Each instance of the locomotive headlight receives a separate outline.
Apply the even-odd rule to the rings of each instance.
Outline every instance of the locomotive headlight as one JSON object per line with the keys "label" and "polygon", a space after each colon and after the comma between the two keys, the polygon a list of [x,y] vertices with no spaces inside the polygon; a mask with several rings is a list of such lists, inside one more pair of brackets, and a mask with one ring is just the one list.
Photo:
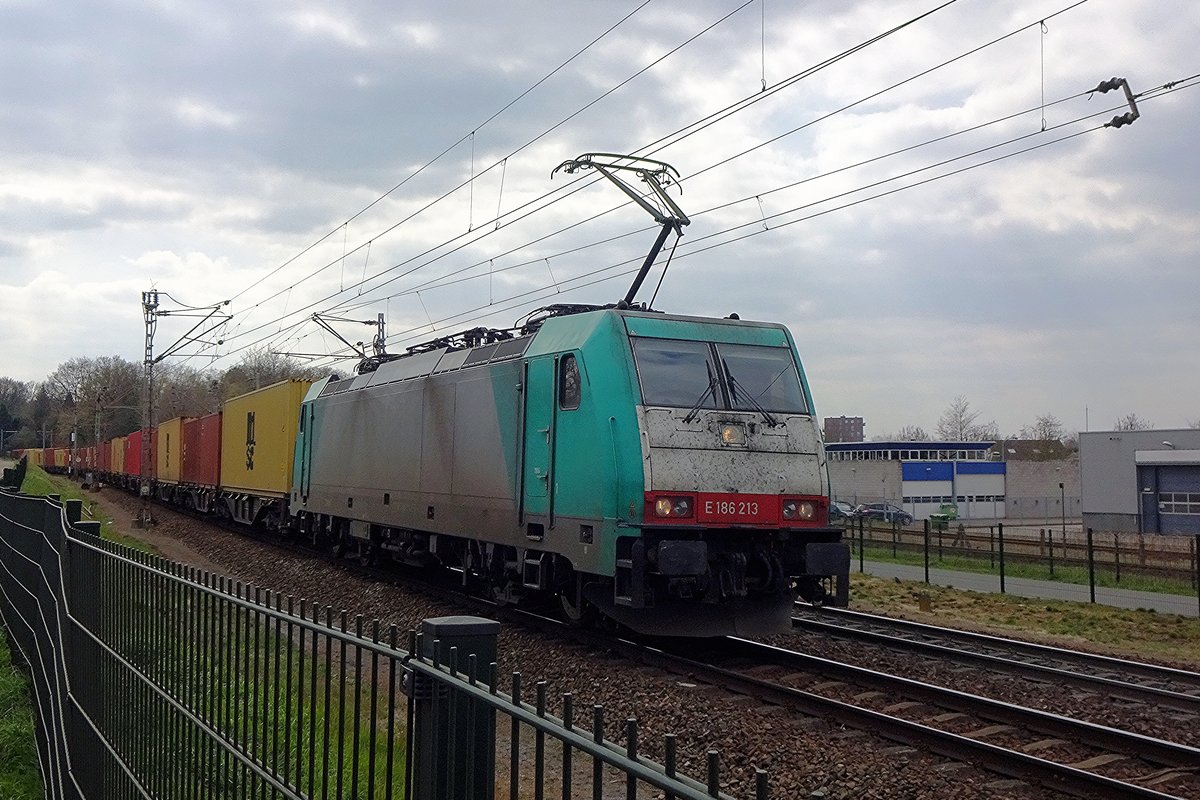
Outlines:
{"label": "locomotive headlight", "polygon": [[814,519],[816,514],[816,510],[814,505],[811,501],[788,500],[783,503],[783,518],[789,520],[797,520],[810,521]]}
{"label": "locomotive headlight", "polygon": [[687,518],[693,516],[693,503],[691,497],[656,497],[653,511],[658,518]]}
{"label": "locomotive headlight", "polygon": [[724,423],[721,427],[720,434],[723,445],[737,446],[746,444],[746,434],[745,429],[741,424],[733,423]]}

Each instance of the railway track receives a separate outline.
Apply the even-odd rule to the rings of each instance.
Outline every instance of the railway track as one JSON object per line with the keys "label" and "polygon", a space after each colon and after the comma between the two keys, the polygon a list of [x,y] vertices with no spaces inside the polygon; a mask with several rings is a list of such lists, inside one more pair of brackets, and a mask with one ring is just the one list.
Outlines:
{"label": "railway track", "polygon": [[[1151,788],[1192,779],[1188,792],[1200,790],[1195,774],[1200,768],[1200,750],[1181,745],[888,674],[731,637],[708,647],[708,657],[699,661],[673,645],[631,654],[643,661],[804,713],[828,718],[890,739],[922,747],[936,753],[1078,797],[1161,798],[1178,796]],[[1062,761],[1033,754],[1057,751],[1067,756]],[[1119,770],[1123,778],[1101,774],[1100,769]],[[1006,739],[1005,746],[984,741],[992,737]],[[807,689],[792,684],[810,682]],[[814,683],[810,680],[815,673],[822,678]]]}
{"label": "railway track", "polygon": [[793,617],[793,628],[823,635],[875,644],[955,662],[980,666],[1038,680],[1048,680],[1127,701],[1151,704],[1170,711],[1200,716],[1200,673],[1022,641],[845,610],[827,608]]}

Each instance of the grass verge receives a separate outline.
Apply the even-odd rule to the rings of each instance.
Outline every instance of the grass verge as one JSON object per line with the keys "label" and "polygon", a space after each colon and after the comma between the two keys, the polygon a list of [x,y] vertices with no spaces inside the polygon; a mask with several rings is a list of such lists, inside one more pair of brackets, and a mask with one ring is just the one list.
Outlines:
{"label": "grass verge", "polygon": [[[885,579],[854,572],[851,576],[851,607],[856,610],[885,614],[935,624],[992,632],[999,635],[1102,651],[1139,660],[1156,659],[1196,669],[1200,664],[1200,619],[1144,610],[1131,610],[1079,602],[1017,597],[995,593],[980,593],[927,585],[923,583]],[[930,597],[930,612],[921,612],[918,599],[922,593]]]}
{"label": "grass verge", "polygon": [[5,631],[0,627],[0,797],[9,800],[36,800],[43,797],[35,740],[32,706],[27,678],[12,663]]}
{"label": "grass verge", "polygon": [[97,520],[101,522],[101,537],[143,552],[160,555],[156,548],[136,538],[128,536],[118,531],[113,521],[107,517],[93,499],[75,483],[68,478],[48,474],[39,466],[29,465],[21,490],[26,494],[38,496],[58,495],[64,499],[77,499],[83,501],[84,520]]}
{"label": "grass verge", "polygon": [[[1119,578],[1110,564],[1097,565],[1095,580],[1096,586],[1177,595],[1195,595],[1196,590],[1191,581],[1137,573],[1133,567],[1123,567]],[[1056,563],[1052,575],[1048,563],[1033,562],[1023,559],[1005,559],[1005,573],[1007,577],[1052,581],[1076,585],[1089,586],[1089,575],[1086,567]],[[982,574],[999,575],[998,564],[985,556],[971,556],[946,552],[939,558],[935,550],[930,552],[930,567]],[[863,553],[868,560],[917,566],[924,566],[924,556],[921,550],[897,549],[894,555],[891,546],[867,542]],[[857,541],[854,541],[854,559],[857,560]]]}

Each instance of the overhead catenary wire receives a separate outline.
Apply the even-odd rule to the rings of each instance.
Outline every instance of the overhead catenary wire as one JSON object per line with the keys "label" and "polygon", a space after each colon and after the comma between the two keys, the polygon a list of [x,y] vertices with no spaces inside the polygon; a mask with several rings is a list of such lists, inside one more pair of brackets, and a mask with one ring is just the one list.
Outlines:
{"label": "overhead catenary wire", "polygon": [[578,50],[472,129],[412,173],[349,217],[345,222],[339,225],[230,298],[236,300],[318,246],[344,226],[361,216],[452,151],[466,139],[468,135],[472,136],[536,89],[618,28],[654,0],[644,0],[615,23]]}
{"label": "overhead catenary wire", "polygon": [[[1107,129],[1105,123],[1074,132],[1046,142],[1040,142],[1010,153],[1006,153],[941,174],[829,208],[819,210],[799,218],[781,222],[767,231],[758,229],[756,220],[691,240],[688,251],[677,256],[679,260],[770,232],[869,202],[1047,147]],[[474,308],[435,320],[428,316],[429,324],[444,327],[454,324],[467,324],[478,319],[470,316],[482,312],[488,316],[525,307],[549,299],[560,291],[573,291],[592,286],[636,272],[639,259],[633,258],[563,280],[554,292],[549,291],[555,287],[541,286],[508,299],[513,303],[497,309],[491,304]],[[947,163],[1030,138],[1042,134],[1040,130],[939,163]],[[1179,90],[1197,87],[1200,83],[1181,84],[1173,81],[1172,88],[1152,93],[1141,93],[1141,97],[1148,99]],[[419,338],[427,326],[419,325],[399,332],[395,337],[403,341]],[[1090,119],[1108,115],[1113,109],[1106,109],[1046,129],[1050,131]],[[700,244],[746,227],[756,228],[734,238],[705,244]],[[775,214],[769,218],[780,218],[828,200],[807,204]],[[845,196],[856,191],[881,185],[888,181],[881,181],[841,195]],[[898,179],[939,165],[930,166],[891,178]],[[576,284],[563,289],[561,284]],[[611,272],[628,266],[622,272]]]}
{"label": "overhead catenary wire", "polygon": [[[1150,96],[1150,93],[1158,90],[1148,90],[1145,92],[1139,93],[1138,97],[1145,97]],[[884,193],[878,196],[885,196],[888,194],[894,193],[895,191],[899,191],[902,189],[898,189],[891,192]],[[1027,149],[1020,152],[1027,152],[1030,150],[1037,149],[1036,147],[1032,147],[1030,148],[1025,148]],[[972,167],[968,167],[963,170],[959,170],[951,174],[955,174],[969,168],[974,168]],[[854,204],[849,204],[846,206],[839,207],[839,208],[848,207],[848,205],[853,205],[858,203],[852,203]],[[712,247],[721,246],[721,244],[716,244],[718,245],[712,245]],[[746,238],[746,237],[742,236],[744,237],[738,237],[739,239]],[[794,224],[791,222],[789,222],[785,224]],[[774,189],[776,190],[769,190],[772,191],[778,191],[778,189]],[[830,213],[827,211],[823,212],[820,213]],[[723,232],[719,232],[722,233],[726,233],[729,231],[725,231]],[[920,183],[925,183],[929,181],[924,181]],[[711,249],[711,247],[707,247],[709,248],[704,248],[707,249]],[[772,217],[778,216],[776,215],[772,215]],[[699,240],[691,240],[695,242]],[[917,185],[921,185],[919,182],[918,184],[914,184]],[[1006,158],[1011,156],[1004,156]],[[1066,138],[1072,138],[1070,137],[1063,137]],[[485,307],[481,307],[483,308],[487,308],[486,305]],[[1045,146],[1043,145],[1039,145],[1039,147],[1041,146]],[[865,200],[861,201],[865,203]],[[810,217],[806,217],[806,219],[808,218],[812,218]],[[790,213],[788,212],[782,212],[785,213]],[[803,221],[801,220],[796,220],[799,221]],[[1174,82],[1172,83],[1176,83],[1178,82]],[[1182,87],[1180,88],[1184,88],[1186,87]],[[1061,140],[1057,140],[1055,141],[1059,141]],[[1050,143],[1046,143],[1044,144],[1048,144]],[[931,179],[929,180],[933,180],[935,179]],[[814,215],[812,216],[816,216],[818,215]],[[1038,23],[1033,23],[1036,24]],[[1183,79],[1186,80],[1188,79]],[[990,163],[992,162],[987,162]],[[695,253],[690,253],[693,254]]]}
{"label": "overhead catenary wire", "polygon": [[[1016,112],[895,150],[794,181],[786,184],[690,213],[694,218],[753,200],[761,201],[761,197],[799,186],[938,143],[1027,115],[1042,108],[1038,106]],[[378,298],[369,298],[350,305],[345,301],[334,307],[356,308],[375,303],[382,299],[394,299],[416,291],[450,285],[476,277],[454,280],[445,279],[482,267],[484,264],[528,248],[574,227],[569,226],[515,246],[503,252],[404,290]],[[547,257],[558,258],[655,229],[654,225],[639,228],[553,253]],[[498,271],[507,271],[541,261],[543,256],[501,267]],[[1087,90],[1050,102],[1048,106],[1062,104],[1086,95]],[[700,169],[697,174],[710,170],[711,166]],[[768,219],[764,210],[761,215],[764,222]],[[588,218],[585,222],[595,220],[599,214]],[[624,204],[602,213],[609,213]],[[721,163],[728,163],[734,156]]]}
{"label": "overhead catenary wire", "polygon": [[[581,107],[524,143],[499,160],[481,170],[391,226],[374,235],[371,239],[378,239],[382,235],[393,231],[435,205],[443,201],[478,178],[490,172],[508,159],[525,150],[667,58],[693,42],[730,18],[755,0],[746,0],[743,3],[669,51],[602,93]],[[420,168],[395,187],[352,216],[350,222],[375,205],[468,138],[468,133],[428,163]],[[326,235],[267,276],[274,275],[282,268],[324,241],[330,234]],[[292,287],[309,279],[329,268],[335,262],[331,262],[292,284]],[[255,308],[278,297],[284,290],[280,290],[255,304]],[[357,247],[342,256],[357,252]],[[266,278],[258,280],[255,285],[260,284]],[[241,296],[246,290],[236,296]]]}
{"label": "overhead catenary wire", "polygon": [[[1040,22],[1034,22],[1029,24],[974,48],[950,59],[882,89],[827,113],[811,121],[733,155],[695,171],[680,183],[690,179],[694,180],[698,176],[746,155],[764,146],[768,145],[817,123],[877,97],[888,91],[893,90],[918,78],[927,75],[936,70],[954,63],[987,47],[998,43],[1018,33],[1040,24]],[[796,186],[823,176],[874,161],[932,143],[944,140],[953,136],[968,132],[1030,112],[1028,111],[1021,111],[993,121],[979,125],[923,143],[906,148],[852,165],[822,175],[814,176],[781,187],[757,193],[761,195],[768,194]],[[520,249],[545,240],[575,226],[568,226],[507,251],[491,258],[502,257]],[[607,243],[629,235],[651,229],[650,227],[644,227],[628,233],[606,238],[595,244]],[[591,216],[581,222],[587,222],[592,221],[627,204],[623,203],[598,214]],[[1068,101],[1089,93],[1084,91],[1051,103],[1053,105]],[[406,271],[403,275],[397,276],[373,288],[377,289],[411,273],[416,269]],[[743,202],[751,198],[742,198],[707,210],[709,211]],[[479,267],[485,262],[481,261],[474,264],[455,271],[451,275]],[[1081,4],[1077,2],[1070,6],[1046,18],[1055,16]],[[563,252],[567,253],[576,252],[590,245],[575,247]],[[436,280],[419,285],[419,288],[425,288],[432,285]],[[391,299],[405,292],[389,295]],[[1043,98],[1041,106],[1044,112],[1045,103]],[[701,211],[697,215],[707,212]]]}
{"label": "overhead catenary wire", "polygon": [[[686,133],[681,139],[707,127],[765,98],[793,85],[803,78],[895,33],[940,10],[952,5],[958,0],[946,0],[936,7],[821,62],[789,77],[771,87],[765,92],[750,96],[681,129],[676,133],[687,132],[689,128],[694,128],[690,133]],[[600,100],[623,86],[658,63],[697,39],[748,5],[753,0],[749,0],[673,49],[636,72],[615,86],[611,87],[602,94],[549,129],[506,156],[505,160],[535,142]],[[394,230],[420,213],[448,197],[463,186],[464,182],[442,195],[385,230],[375,235],[373,240]],[[275,319],[229,337],[231,339],[250,335],[280,320]],[[346,289],[342,287],[338,292],[293,313],[299,313],[315,307],[334,298]],[[330,263],[316,270],[297,283],[311,278],[323,271],[334,262]],[[638,150],[640,151],[666,141],[674,134],[668,135]],[[525,207],[554,195],[559,190],[554,190],[525,205]],[[430,249],[414,258],[418,258],[454,241],[447,242]],[[481,172],[481,175],[502,162],[497,162]],[[255,307],[279,295],[277,291],[274,295],[259,303]],[[578,187],[566,193],[568,195],[580,189]],[[1078,0],[1077,5],[1087,1]],[[387,272],[375,275],[370,280]],[[413,260],[408,258],[403,264]]]}

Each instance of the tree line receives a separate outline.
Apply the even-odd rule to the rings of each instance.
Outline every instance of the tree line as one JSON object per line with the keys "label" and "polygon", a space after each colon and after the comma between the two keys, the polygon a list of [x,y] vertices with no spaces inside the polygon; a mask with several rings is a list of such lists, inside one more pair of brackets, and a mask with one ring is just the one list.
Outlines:
{"label": "tree line", "polygon": [[[21,448],[70,446],[74,430],[76,447],[88,446],[141,429],[146,400],[144,366],[115,355],[93,358],[75,357],[57,366],[43,381],[27,382],[0,376],[0,452]],[[217,411],[225,400],[285,379],[315,380],[329,374],[328,369],[314,370],[286,356],[262,348],[248,350],[238,363],[222,371],[199,369],[183,364],[164,362],[153,366],[153,425],[180,416],[201,416]]]}
{"label": "tree line", "polygon": [[[965,396],[959,394],[940,416],[932,438],[923,427],[915,425],[905,426],[895,433],[874,438],[883,441],[998,441],[1015,439],[1050,442],[1058,442],[1071,449],[1078,448],[1078,432],[1068,432],[1059,418],[1052,414],[1039,415],[1032,424],[1022,426],[1018,432],[1002,436],[996,421],[980,422],[980,411],[974,410]],[[1134,413],[1119,416],[1114,422],[1111,429],[1119,431],[1151,430],[1155,427],[1153,422]],[[1188,427],[1200,429],[1200,419],[1188,422]]]}

